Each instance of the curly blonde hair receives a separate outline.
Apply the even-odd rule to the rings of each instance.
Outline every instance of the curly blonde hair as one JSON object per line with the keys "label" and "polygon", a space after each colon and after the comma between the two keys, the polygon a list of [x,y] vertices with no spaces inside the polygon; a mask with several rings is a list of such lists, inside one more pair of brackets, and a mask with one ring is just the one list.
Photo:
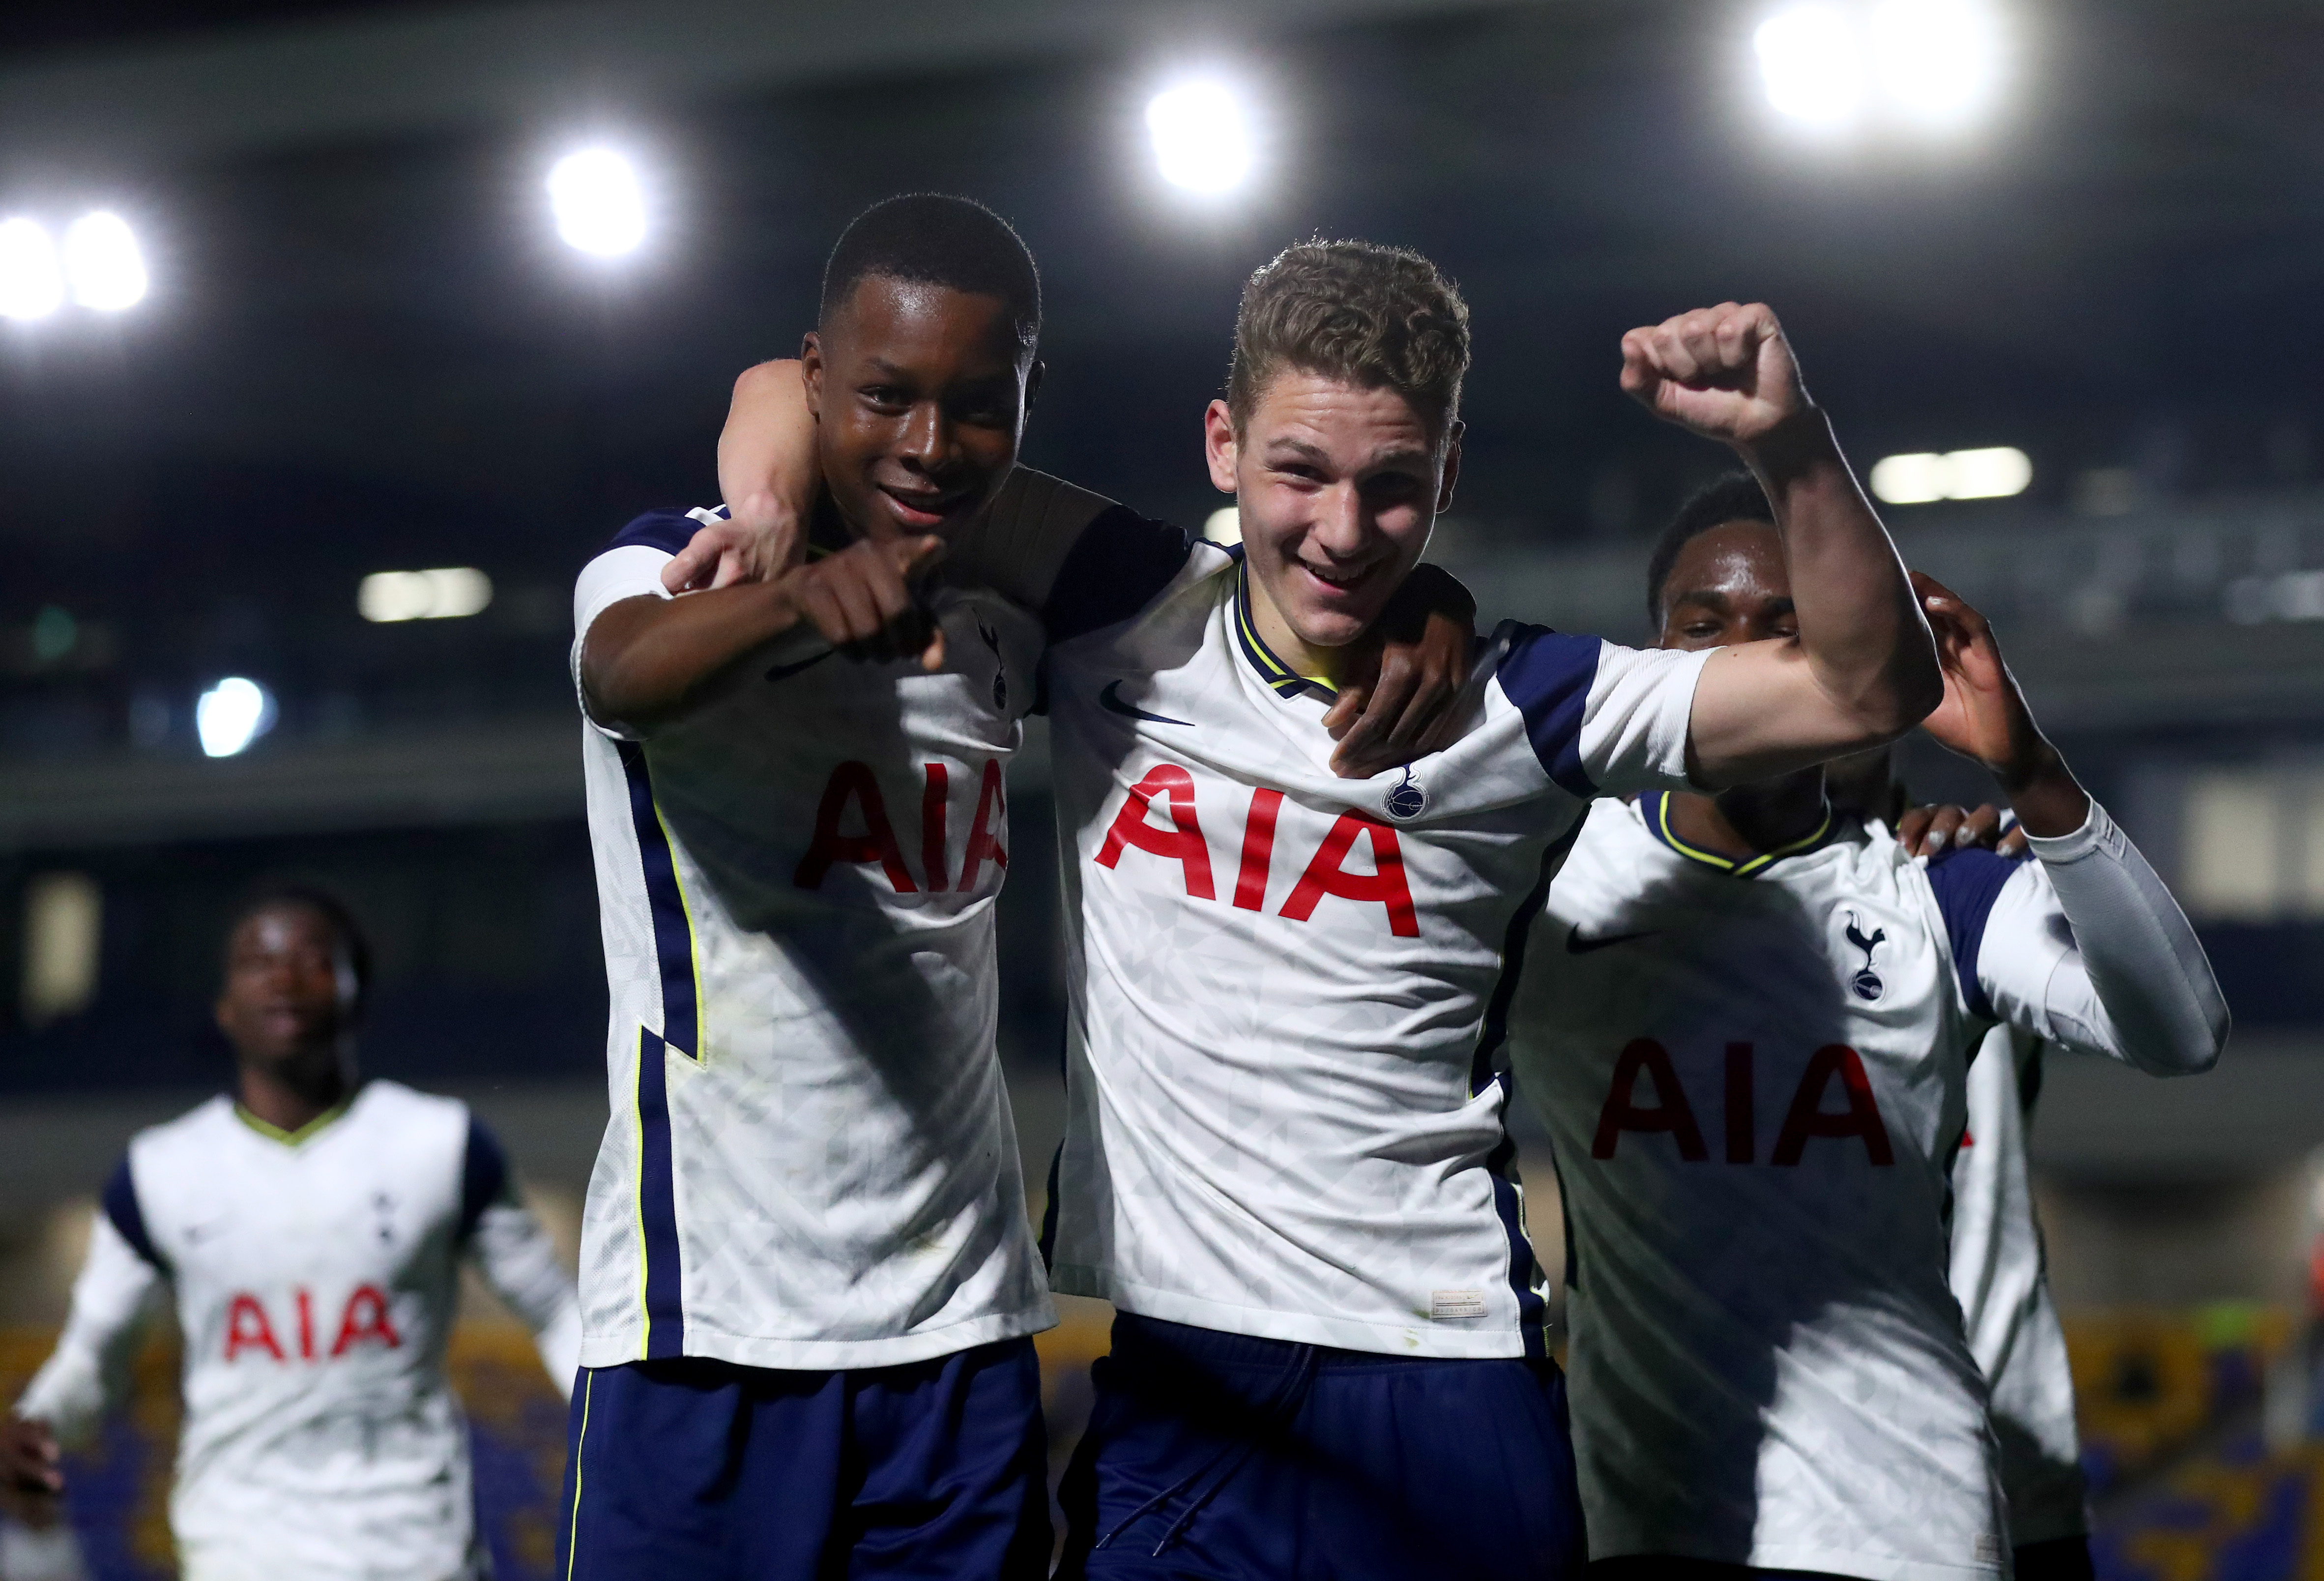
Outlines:
{"label": "curly blonde hair", "polygon": [[1428,258],[1408,249],[1363,242],[1315,240],[1289,247],[1251,274],[1241,296],[1229,373],[1227,403],[1240,434],[1270,380],[1289,368],[1369,388],[1393,387],[1412,403],[1440,444],[1457,419],[1462,384],[1471,358],[1469,309],[1455,287]]}

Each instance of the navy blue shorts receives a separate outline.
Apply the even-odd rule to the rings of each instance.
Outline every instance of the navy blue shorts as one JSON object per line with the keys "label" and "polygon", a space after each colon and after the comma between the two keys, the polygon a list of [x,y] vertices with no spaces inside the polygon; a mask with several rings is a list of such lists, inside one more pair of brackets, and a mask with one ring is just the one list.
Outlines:
{"label": "navy blue shorts", "polygon": [[1418,1358],[1346,1351],[1231,1335],[1124,1314],[1115,1320],[1112,1352],[1093,1365],[1094,1409],[1060,1493],[1069,1528],[1061,1581],[1118,1576],[1153,1581],[1407,1581],[1428,1575],[1490,1576],[1493,1581],[1579,1581],[1586,1554],[1563,1375],[1548,1361]]}
{"label": "navy blue shorts", "polygon": [[818,1373],[755,1369],[691,1357],[581,1371],[571,1405],[565,1513],[556,1574],[564,1581],[836,1581],[851,1577],[909,1577],[913,1581],[1042,1581],[1051,1550],[1038,1364],[1031,1339],[1021,1337],[904,1366]]}

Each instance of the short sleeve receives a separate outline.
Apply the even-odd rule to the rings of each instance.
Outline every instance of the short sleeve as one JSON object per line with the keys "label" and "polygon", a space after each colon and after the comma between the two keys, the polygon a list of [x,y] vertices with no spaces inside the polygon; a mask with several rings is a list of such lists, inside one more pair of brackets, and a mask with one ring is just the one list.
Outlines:
{"label": "short sleeve", "polygon": [[100,1198],[100,1208],[117,1234],[141,1259],[157,1271],[167,1272],[167,1265],[152,1242],[143,1214],[130,1160],[124,1156],[108,1179]]}
{"label": "short sleeve", "polygon": [[[595,619],[613,605],[638,596],[671,596],[660,580],[663,567],[682,550],[700,527],[725,517],[724,508],[687,512],[672,509],[651,512],[631,522],[586,564],[576,581],[574,595],[574,640],[568,661],[577,699],[586,718],[587,706],[580,686],[580,663],[584,643]],[[596,727],[619,739],[627,738],[598,724]]]}
{"label": "short sleeve", "polygon": [[1985,1020],[1997,1020],[1995,1007],[1980,979],[1979,966],[1987,929],[1997,903],[2010,881],[2026,869],[2026,864],[1983,849],[1954,849],[1932,858],[1926,874],[1943,920],[1963,999],[1974,1014]]}
{"label": "short sleeve", "polygon": [[1686,747],[1695,686],[1711,651],[1635,650],[1603,641],[1512,624],[1501,631],[1503,652],[1495,673],[1502,692],[1523,714],[1535,754],[1552,780],[1577,798],[1628,794],[1650,788],[1687,789]]}
{"label": "short sleeve", "polygon": [[510,1174],[505,1153],[491,1131],[472,1115],[469,1120],[464,1153],[457,1238],[464,1244],[475,1233],[486,1210],[512,1197]]}

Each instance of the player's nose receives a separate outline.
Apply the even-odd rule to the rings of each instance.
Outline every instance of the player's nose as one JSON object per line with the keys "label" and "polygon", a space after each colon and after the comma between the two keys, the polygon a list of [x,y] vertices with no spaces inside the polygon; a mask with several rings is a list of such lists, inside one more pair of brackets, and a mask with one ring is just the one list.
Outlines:
{"label": "player's nose", "polygon": [[899,446],[900,458],[921,471],[933,471],[943,466],[953,449],[952,426],[938,402],[916,402],[908,414]]}

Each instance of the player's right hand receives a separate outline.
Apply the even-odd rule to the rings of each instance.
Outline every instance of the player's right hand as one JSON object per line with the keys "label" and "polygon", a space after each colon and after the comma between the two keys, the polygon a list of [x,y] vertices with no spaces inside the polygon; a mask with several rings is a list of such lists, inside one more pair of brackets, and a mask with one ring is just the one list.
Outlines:
{"label": "player's right hand", "polygon": [[918,656],[926,672],[941,670],[945,653],[943,632],[927,612],[919,585],[945,551],[944,541],[934,534],[894,539],[861,539],[845,549],[787,573],[777,585],[786,599],[825,639],[848,656],[879,663]]}
{"label": "player's right hand", "polygon": [[10,1488],[19,1493],[56,1494],[63,1492],[64,1483],[60,1448],[53,1434],[44,1422],[11,1415],[0,1433],[0,1473]]}
{"label": "player's right hand", "polygon": [[662,570],[662,586],[673,595],[752,581],[770,581],[798,566],[804,550],[805,532],[795,512],[771,493],[762,489],[745,499],[726,520],[704,525]]}

